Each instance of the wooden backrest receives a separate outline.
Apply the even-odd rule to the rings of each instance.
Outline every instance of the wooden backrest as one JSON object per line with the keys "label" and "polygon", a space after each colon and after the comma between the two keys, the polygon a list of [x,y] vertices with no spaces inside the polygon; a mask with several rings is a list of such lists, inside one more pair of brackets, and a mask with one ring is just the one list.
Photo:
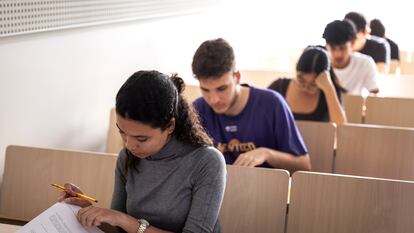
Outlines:
{"label": "wooden backrest", "polygon": [[405,233],[412,232],[414,228],[414,221],[411,220],[414,213],[414,182],[368,178],[330,174],[303,172],[295,172],[292,177],[291,201],[289,208],[287,233],[348,233],[353,232],[358,233],[377,232],[386,233],[390,232],[397,233]]}
{"label": "wooden backrest", "polygon": [[400,61],[403,62],[411,62],[412,60],[412,55],[411,51],[408,51],[400,50]]}
{"label": "wooden backrest", "polygon": [[0,232],[3,233],[14,233],[22,227],[17,225],[4,224],[0,223]]}
{"label": "wooden backrest", "polygon": [[108,131],[106,145],[106,152],[109,153],[119,153],[120,151],[123,147],[123,142],[118,129],[116,125],[116,112],[114,107],[110,111],[110,118]]}
{"label": "wooden backrest", "polygon": [[289,173],[284,170],[257,168],[250,168],[227,165],[227,182],[224,200],[220,214],[220,222],[223,233],[255,232],[268,233],[283,233],[284,229],[286,212],[289,181]]}
{"label": "wooden backrest", "polygon": [[365,124],[371,124],[384,125],[406,127],[414,127],[414,115],[413,117],[414,110],[414,99],[394,98],[368,97],[366,101],[366,109]]}
{"label": "wooden backrest", "polygon": [[30,220],[55,203],[60,191],[50,186],[51,183],[63,184],[67,182],[75,184],[82,188],[84,193],[96,198],[102,207],[109,207],[112,197],[114,182],[114,173],[117,156],[110,154],[72,151],[16,146],[9,146],[6,150],[4,173],[0,199],[0,217],[5,218],[26,221]]}
{"label": "wooden backrest", "polygon": [[298,121],[296,122],[308,149],[308,152],[310,156],[312,168],[312,171],[323,172],[333,172],[334,146],[335,142],[336,126],[331,123],[320,122],[304,121]]}
{"label": "wooden backrest", "polygon": [[362,96],[358,96],[350,95],[345,94],[344,96],[343,94],[343,99],[344,109],[349,123],[362,123],[363,109],[364,103],[364,99]]}
{"label": "wooden backrest", "polygon": [[400,51],[400,73],[403,74],[414,74],[414,64],[413,53],[410,51]]}
{"label": "wooden backrest", "polygon": [[184,90],[184,95],[186,98],[189,104],[192,104],[193,101],[202,96],[201,93],[199,86],[193,85],[186,85],[185,89]]}
{"label": "wooden backrest", "polygon": [[393,75],[397,75],[400,74],[401,70],[400,69],[400,62],[397,60],[392,59],[390,62],[389,69],[389,73]]}
{"label": "wooden backrest", "polygon": [[410,180],[414,181],[414,171],[413,167],[414,161],[414,129],[406,128],[360,125],[344,125],[337,128],[337,148],[335,162],[335,173],[375,177],[391,179],[406,180]]}
{"label": "wooden backrest", "polygon": [[279,78],[286,77],[286,78],[290,78],[294,77],[294,74],[287,72],[270,71],[266,70],[240,70],[241,76],[241,78],[240,82],[249,84],[253,86],[266,89],[271,83]]}

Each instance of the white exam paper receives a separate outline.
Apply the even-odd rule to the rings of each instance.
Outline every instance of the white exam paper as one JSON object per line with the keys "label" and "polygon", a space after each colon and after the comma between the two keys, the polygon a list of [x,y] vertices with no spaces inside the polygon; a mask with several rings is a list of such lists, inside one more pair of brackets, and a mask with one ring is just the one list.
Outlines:
{"label": "white exam paper", "polygon": [[85,227],[81,225],[78,221],[76,217],[77,213],[81,208],[78,206],[58,202],[36,217],[16,232],[17,233],[104,233],[99,228],[95,227]]}

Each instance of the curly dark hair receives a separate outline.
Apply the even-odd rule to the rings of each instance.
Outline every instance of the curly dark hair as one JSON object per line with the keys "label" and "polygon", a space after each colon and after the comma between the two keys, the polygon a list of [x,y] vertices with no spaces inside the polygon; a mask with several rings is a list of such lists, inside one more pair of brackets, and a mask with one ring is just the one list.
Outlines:
{"label": "curly dark hair", "polygon": [[222,75],[235,69],[235,55],[233,49],[228,42],[221,38],[212,40],[208,40],[202,43],[196,51],[193,57],[192,66],[192,70],[194,77],[198,79],[212,78],[218,78],[222,76]]}
{"label": "curly dark hair", "polygon": [[[175,117],[175,128],[172,134],[180,141],[198,147],[207,145],[211,146],[213,144],[211,139],[201,125],[198,116],[191,105],[186,101],[182,94],[186,85],[183,80],[175,74],[170,77],[157,71],[138,71],[131,76],[121,87],[116,96],[116,113],[126,119],[137,121],[147,124],[154,128],[167,129],[171,124],[171,120]],[[125,148],[127,152],[127,167],[132,166],[140,160],[134,156]]]}

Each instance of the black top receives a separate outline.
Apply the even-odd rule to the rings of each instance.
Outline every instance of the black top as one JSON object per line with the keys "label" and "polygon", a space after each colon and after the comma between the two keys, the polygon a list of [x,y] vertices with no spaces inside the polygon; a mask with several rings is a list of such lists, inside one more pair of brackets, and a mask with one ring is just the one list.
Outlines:
{"label": "black top", "polygon": [[390,46],[391,54],[391,58],[392,60],[396,60],[400,61],[399,47],[398,46],[396,43],[388,38],[385,39],[388,41],[388,42]]}
{"label": "black top", "polygon": [[[325,96],[322,90],[320,93],[318,104],[316,108],[313,112],[309,113],[296,113],[292,111],[293,114],[295,119],[296,120],[317,121],[328,122],[330,121],[329,116],[328,108]],[[280,78],[272,83],[268,88],[276,91],[286,98],[286,96],[287,90],[292,79],[284,78]],[[340,91],[339,89],[336,89],[339,101],[341,102],[341,98]]]}
{"label": "black top", "polygon": [[390,57],[389,45],[388,45],[386,40],[373,36],[369,37],[371,38],[367,38],[365,45],[362,50],[359,51],[359,52],[367,55],[372,57],[376,63],[382,62],[386,63],[389,61]]}

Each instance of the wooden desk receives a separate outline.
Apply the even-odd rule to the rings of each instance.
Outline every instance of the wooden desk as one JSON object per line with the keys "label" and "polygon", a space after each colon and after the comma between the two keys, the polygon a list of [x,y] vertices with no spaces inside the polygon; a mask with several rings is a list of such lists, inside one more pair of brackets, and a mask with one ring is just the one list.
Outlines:
{"label": "wooden desk", "polygon": [[13,225],[0,223],[0,232],[3,233],[13,233],[22,227],[22,226]]}
{"label": "wooden desk", "polygon": [[323,122],[301,121],[296,121],[297,125],[301,133],[307,147],[310,158],[311,159],[312,171],[331,173],[333,172],[334,148],[335,142],[336,126],[332,123]]}
{"label": "wooden desk", "polygon": [[368,97],[366,101],[366,108],[365,123],[368,124],[386,125],[390,126],[409,127],[411,128],[414,127],[414,118],[412,114],[414,110],[414,99],[410,98],[393,98],[389,97],[385,98],[377,97]]}
{"label": "wooden desk", "polygon": [[220,213],[220,220],[222,232],[229,233],[249,232],[272,233],[283,233],[286,215],[287,201],[289,182],[289,174],[287,170],[256,168],[251,168],[227,165],[227,184],[223,202]]}
{"label": "wooden desk", "polygon": [[364,103],[364,99],[362,96],[358,96],[346,94],[342,96],[344,104],[344,108],[346,113],[347,119],[349,123],[362,123],[363,109]]}
{"label": "wooden desk", "polygon": [[414,129],[410,128],[404,128],[368,125],[350,125],[345,125],[339,126],[337,130],[337,146],[335,162],[335,173],[364,176],[385,178],[387,179],[408,180],[414,181],[414,171],[412,167],[414,160]]}
{"label": "wooden desk", "polygon": [[320,173],[302,172],[295,172],[292,177],[291,199],[290,201],[287,233],[351,233],[349,232],[362,233],[372,232],[379,233],[404,233],[413,232],[414,226],[412,219],[414,212],[414,182],[381,179]]}
{"label": "wooden desk", "polygon": [[113,154],[62,150],[16,146],[8,146],[6,152],[5,165],[2,186],[0,192],[0,217],[7,219],[25,221],[29,221],[48,208],[55,203],[60,191],[50,186],[50,183],[56,183],[63,184],[67,182],[76,184],[83,189],[85,193],[99,200],[99,205],[106,208],[110,207],[114,184],[114,173],[117,156]]}

